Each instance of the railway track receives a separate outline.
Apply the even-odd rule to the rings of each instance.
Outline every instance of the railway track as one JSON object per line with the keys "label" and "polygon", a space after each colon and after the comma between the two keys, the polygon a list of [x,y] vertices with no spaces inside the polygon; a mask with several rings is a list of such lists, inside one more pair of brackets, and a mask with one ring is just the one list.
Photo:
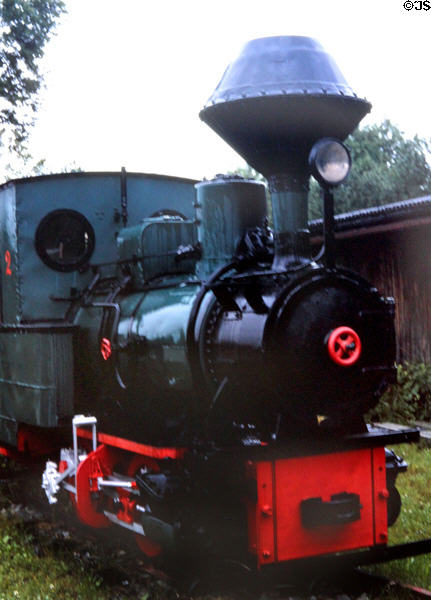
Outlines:
{"label": "railway track", "polygon": [[42,556],[47,553],[57,554],[63,558],[87,567],[112,588],[114,598],[129,598],[150,597],[157,590],[157,598],[183,600],[201,596],[210,592],[216,593],[219,600],[243,599],[250,600],[367,600],[412,600],[418,598],[431,598],[431,591],[395,581],[359,568],[349,568],[342,572],[318,573],[314,576],[301,577],[297,580],[277,583],[256,579],[247,571],[219,568],[216,576],[201,579],[197,576],[186,581],[179,586],[165,574],[149,566],[127,536],[113,538],[109,531],[95,533],[76,521],[74,511],[59,506],[49,507],[40,488],[39,471],[19,468],[17,471],[4,466],[0,471],[0,519],[14,520],[32,538],[35,554]]}
{"label": "railway track", "polygon": [[368,572],[362,569],[358,568],[351,573],[352,583],[357,585],[361,589],[370,592],[374,598],[379,598],[379,593],[385,594],[387,598],[404,598],[408,599],[423,598],[431,598],[431,591],[415,586],[398,582],[380,575]]}
{"label": "railway track", "polygon": [[[431,423],[427,422],[420,421],[416,421],[411,425],[418,427],[420,431],[420,438],[423,440],[431,441]],[[395,423],[387,422],[382,423],[377,423],[376,425],[392,431],[399,431],[406,427],[404,425],[400,425]]]}

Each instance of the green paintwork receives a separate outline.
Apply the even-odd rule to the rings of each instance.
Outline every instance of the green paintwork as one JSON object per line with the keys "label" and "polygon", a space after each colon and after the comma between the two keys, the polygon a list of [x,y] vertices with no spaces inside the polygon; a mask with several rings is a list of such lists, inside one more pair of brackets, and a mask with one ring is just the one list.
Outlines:
{"label": "green paintwork", "polygon": [[[35,234],[40,221],[51,211],[67,208],[80,212],[91,224],[96,236],[94,252],[90,260],[91,264],[108,263],[99,269],[102,277],[114,277],[117,273],[117,235],[122,228],[121,207],[121,173],[74,173],[19,180],[0,186],[0,316],[0,439],[12,445],[16,444],[17,424],[23,423],[45,427],[55,427],[63,417],[70,418],[76,411],[76,398],[74,366],[81,352],[80,344],[83,338],[91,341],[90,355],[99,356],[98,330],[103,313],[102,309],[82,309],[77,315],[85,314],[88,320],[82,319],[83,329],[76,340],[64,320],[73,302],[64,300],[85,289],[95,276],[91,269],[66,273],[54,271],[42,262],[35,249]],[[190,220],[194,215],[195,181],[165,176],[127,173],[128,227],[137,226],[145,218],[168,209],[177,211]],[[87,400],[85,412],[93,410]],[[6,262],[6,251],[11,260]]]}
{"label": "green paintwork", "polygon": [[[72,174],[25,179],[0,186],[0,250],[2,279],[3,323],[14,324],[26,319],[32,321],[63,318],[67,307],[65,303],[52,301],[51,296],[68,297],[73,289],[81,290],[87,286],[93,277],[91,271],[63,273],[54,271],[43,263],[36,252],[34,243],[36,230],[42,218],[54,210],[65,208],[76,210],[84,215],[93,227],[96,237],[95,249],[90,261],[93,264],[113,262],[102,270],[105,276],[115,275],[117,255],[116,239],[121,228],[121,173],[72,173]],[[129,173],[127,177],[128,215],[128,226],[134,226],[153,214],[169,208],[178,211],[188,219],[194,216],[194,181],[170,177]],[[12,276],[5,276],[5,251],[10,251]]]}
{"label": "green paintwork", "polygon": [[[186,334],[191,310],[200,286],[199,282],[189,283],[190,276],[172,276],[163,277],[159,284],[163,287],[133,292],[117,299],[121,312],[120,322],[112,340],[112,354],[108,360],[103,360],[100,349],[101,335],[107,335],[107,330],[101,334],[100,327],[103,309],[94,307],[82,308],[76,321],[80,331],[79,372],[86,385],[77,399],[77,412],[96,414],[108,433],[127,436],[140,436],[141,441],[148,440],[165,426],[165,419],[177,419],[180,415],[191,414],[196,403],[196,394],[193,384],[186,343]],[[101,298],[96,295],[91,299],[97,303]],[[119,379],[125,388],[120,387]]]}
{"label": "green paintwork", "polygon": [[308,191],[302,191],[282,190],[278,191],[272,190],[271,194],[272,212],[273,214],[274,234],[289,232],[294,233],[308,228]]}
{"label": "green paintwork", "polygon": [[197,267],[197,273],[203,279],[207,279],[209,275],[222,265],[230,262],[245,231],[250,228],[261,227],[266,216],[266,204],[265,185],[259,182],[232,178],[228,179],[216,178],[215,180],[202,182],[196,185],[197,195],[198,238],[202,248],[202,259]]}
{"label": "green paintwork", "polygon": [[160,390],[160,396],[165,391],[192,391],[192,385],[186,347],[186,334],[191,308],[200,287],[198,283],[193,285],[181,284],[178,279],[172,281],[172,287],[151,290],[143,294],[133,294],[125,298],[121,303],[121,319],[118,327],[117,342],[120,373],[125,382],[133,382],[133,386],[147,386],[151,379],[151,384]]}
{"label": "green paintwork", "polygon": [[[1,297],[2,301],[1,314],[3,322],[15,324],[18,322],[20,311],[20,295],[19,291],[20,273],[22,267],[18,259],[18,243],[17,226],[16,203],[16,187],[10,186],[3,189],[0,199],[0,261],[2,275],[1,279],[2,283]],[[6,262],[6,253],[9,252],[10,258],[9,270]]]}
{"label": "green paintwork", "polygon": [[73,366],[72,333],[55,330],[37,331],[14,330],[0,331],[0,415],[19,422],[46,427],[56,427],[61,417],[69,416],[73,408]]}
{"label": "green paintwork", "polygon": [[[215,269],[230,262],[245,231],[262,225],[266,215],[265,185],[251,181],[219,178],[198,185],[198,236],[204,257],[194,272],[195,260],[175,262],[177,247],[196,244],[196,226],[193,220],[195,200],[194,181],[134,174],[127,176],[128,204],[128,223],[123,227],[121,216],[120,174],[76,174],[19,181],[0,187],[0,253],[11,252],[11,275],[6,275],[4,262],[1,277],[3,321],[0,330],[0,439],[14,445],[19,422],[49,428],[79,412],[109,418],[114,424],[120,404],[126,428],[132,426],[131,418],[151,431],[165,426],[165,418],[192,415],[198,399],[193,383],[186,338],[191,311],[201,286],[201,279],[207,279]],[[90,268],[66,273],[54,271],[42,262],[35,249],[34,240],[38,224],[51,211],[65,208],[78,211],[92,224],[96,240]],[[112,356],[105,362],[100,351],[101,339],[108,336],[112,345]],[[120,314],[117,330],[113,329],[114,307],[91,306],[103,302],[118,303]],[[88,287],[97,270],[100,282],[81,301],[79,293]],[[115,287],[127,272],[133,275],[126,288]],[[173,213],[181,213],[183,218],[160,216]],[[132,259],[143,256],[143,261]]]}
{"label": "green paintwork", "polygon": [[[194,221],[186,221],[170,216],[148,219],[144,219],[142,223],[136,226],[122,229],[117,239],[120,261],[131,259],[128,265],[132,275],[134,288],[139,289],[153,278],[162,274],[187,273],[194,273],[195,261],[191,260],[176,261],[175,252],[180,245],[189,245],[193,246],[196,242],[196,227]],[[139,256],[142,260],[131,260]]]}

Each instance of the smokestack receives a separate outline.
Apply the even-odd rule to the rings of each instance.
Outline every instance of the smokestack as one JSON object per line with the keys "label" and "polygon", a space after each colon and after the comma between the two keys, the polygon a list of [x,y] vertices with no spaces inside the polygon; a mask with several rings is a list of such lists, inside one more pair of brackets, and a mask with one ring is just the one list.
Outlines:
{"label": "smokestack", "polygon": [[302,262],[309,259],[307,223],[308,219],[308,192],[309,180],[308,155],[314,143],[324,137],[334,137],[343,140],[353,131],[372,106],[366,100],[358,98],[348,85],[335,63],[315,39],[290,35],[257,39],[247,43],[236,60],[229,65],[216,89],[199,116],[254,168],[268,179],[273,209],[275,252],[274,268],[283,269],[289,264]]}

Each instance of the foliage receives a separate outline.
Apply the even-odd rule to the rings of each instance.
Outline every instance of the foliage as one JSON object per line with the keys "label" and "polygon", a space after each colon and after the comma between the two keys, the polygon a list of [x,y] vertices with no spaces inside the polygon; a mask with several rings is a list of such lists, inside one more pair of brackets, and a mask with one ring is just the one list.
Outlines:
{"label": "foliage", "polygon": [[[340,213],[422,196],[431,193],[431,167],[426,157],[430,151],[429,142],[416,136],[412,139],[407,139],[401,131],[387,119],[380,124],[360,128],[347,138],[346,143],[352,155],[352,168],[348,180],[335,191],[335,212]],[[322,214],[320,191],[316,182],[312,180],[310,190],[310,218],[320,218]]]}
{"label": "foliage", "polygon": [[74,161],[68,163],[59,171],[52,172],[46,167],[45,160],[46,159],[36,160],[23,147],[17,154],[13,156],[11,161],[1,165],[0,174],[0,184],[10,180],[28,177],[61,173],[72,173],[83,172],[83,169]]}
{"label": "foliage", "polygon": [[266,183],[266,180],[263,175],[258,172],[248,164],[245,164],[245,166],[239,167],[233,171],[228,174],[234,175],[238,175],[246,179],[252,179]]}
{"label": "foliage", "polygon": [[37,97],[42,81],[42,77],[39,70],[39,60],[43,55],[45,44],[49,39],[58,18],[65,9],[63,0],[2,0],[0,35],[0,136],[8,138],[10,149],[19,150],[26,139],[36,111],[38,106]]}
{"label": "foliage", "polygon": [[[335,212],[339,213],[376,206],[422,196],[431,193],[431,167],[428,161],[430,142],[417,136],[410,140],[393,124],[388,119],[380,124],[366,126],[358,129],[347,138],[346,142],[352,157],[352,169],[346,182],[335,190]],[[322,208],[321,189],[317,182],[311,177],[309,200],[309,219],[322,218]],[[247,165],[234,171],[239,175],[265,182],[263,176]]]}
{"label": "foliage", "polygon": [[77,598],[85,598],[89,600],[101,600],[106,597],[101,589],[101,580],[91,573],[85,567],[74,564],[69,564],[65,561],[57,558],[50,552],[43,552],[43,556],[38,556],[41,552],[35,544],[35,539],[20,524],[0,520],[0,582],[0,600],[18,599],[29,600],[73,600]]}
{"label": "foliage", "polygon": [[[393,527],[389,527],[389,544],[392,545],[431,537],[431,498],[429,492],[429,466],[431,462],[431,448],[420,448],[415,445],[404,445],[400,447],[393,447],[394,451],[405,459],[409,465],[407,473],[400,474],[397,480],[397,486],[402,499],[402,508],[400,516]],[[431,589],[431,564],[429,555],[423,555],[389,562],[369,569],[376,573],[381,574],[391,579],[427,589]]]}
{"label": "foliage", "polygon": [[397,369],[397,384],[392,386],[385,392],[376,408],[370,413],[369,418],[375,421],[390,421],[398,423],[408,423],[414,421],[431,421],[431,365],[423,363],[406,363],[403,365],[399,365]]}
{"label": "foliage", "polygon": [[[97,548],[103,552],[101,557],[95,556],[95,547],[85,542],[83,546],[71,537],[64,536],[65,531],[45,521],[27,521],[31,514],[22,507],[19,512],[28,516],[24,521],[19,515],[11,519],[13,505],[0,511],[0,600],[122,600],[192,600],[192,596],[181,594],[164,582],[155,580],[147,574],[139,587],[133,584],[133,577],[142,578],[142,564],[131,558],[130,553],[124,552],[121,564],[125,568],[120,570],[112,551],[112,535],[105,549],[99,537]],[[400,474],[397,483],[403,502],[403,509],[396,523],[389,531],[389,544],[395,544],[431,536],[431,499],[429,493],[429,466],[431,459],[431,449],[420,449],[414,445],[405,445],[393,449],[409,463],[409,472]],[[431,589],[431,566],[428,555],[400,560],[368,568],[375,573],[379,573],[391,579]],[[380,585],[370,593],[361,593],[360,599],[391,600],[409,600],[417,596],[413,592],[399,591],[390,586],[382,590]],[[243,596],[253,600],[286,597],[286,588],[263,594],[259,585],[254,593],[250,590],[241,594],[205,596],[207,600],[234,600]],[[337,598],[359,598],[357,594],[353,595],[337,594]],[[0,494],[0,505],[8,504]],[[319,599],[336,597],[318,594]],[[126,586],[124,579],[130,579]]]}
{"label": "foliage", "polygon": [[45,174],[45,160],[43,159],[36,161],[31,155],[23,146],[12,155],[7,157],[1,164],[1,169],[0,184],[10,180],[24,177],[35,176]]}

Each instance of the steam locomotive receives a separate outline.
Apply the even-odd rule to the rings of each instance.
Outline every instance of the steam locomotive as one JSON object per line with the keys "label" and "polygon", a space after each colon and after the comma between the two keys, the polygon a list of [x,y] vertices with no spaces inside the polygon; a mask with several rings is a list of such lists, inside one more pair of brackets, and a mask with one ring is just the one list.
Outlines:
{"label": "steam locomotive", "polygon": [[[370,104],[354,94],[332,60],[314,39],[300,37],[274,37],[250,41],[227,71],[199,116],[267,179],[271,198],[272,228],[267,213],[266,185],[236,176],[220,176],[201,182],[165,176],[131,173],[77,173],[12,181],[0,188],[0,249],[4,259],[1,288],[0,367],[0,452],[6,456],[60,451],[60,462],[48,461],[42,483],[50,503],[70,498],[81,521],[94,528],[117,526],[131,531],[148,560],[161,563],[173,556],[210,556],[258,570],[346,556],[357,563],[388,556],[387,526],[396,520],[401,504],[394,480],[407,466],[384,445],[418,439],[415,429],[395,433],[365,425],[364,416],[395,377],[394,303],[353,272],[335,266],[333,189],[347,177],[351,158],[342,142],[370,109]],[[307,227],[307,197],[310,174],[320,181],[324,203],[324,246],[313,258]]]}

